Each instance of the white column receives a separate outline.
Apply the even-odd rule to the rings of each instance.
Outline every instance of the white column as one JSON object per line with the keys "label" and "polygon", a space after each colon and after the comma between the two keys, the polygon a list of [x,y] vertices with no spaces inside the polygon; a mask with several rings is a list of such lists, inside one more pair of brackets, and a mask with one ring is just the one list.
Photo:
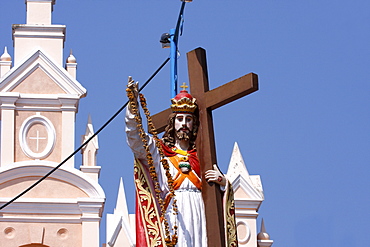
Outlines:
{"label": "white column", "polygon": [[19,97],[19,93],[8,93],[6,94],[0,95],[1,103],[1,157],[1,161],[0,166],[3,166],[14,163],[15,135],[15,102]]}
{"label": "white column", "polygon": [[95,181],[98,182],[100,172],[101,168],[101,166],[80,166],[80,170],[91,178]]}
{"label": "white column", "polygon": [[49,25],[51,24],[53,5],[55,2],[55,0],[41,0],[43,1],[37,0],[26,0],[27,12],[27,24],[45,25]]}
{"label": "white column", "polygon": [[[75,139],[75,122],[76,104],[77,100],[75,99],[67,99],[65,98],[60,100],[62,104],[61,110],[62,108],[62,127],[61,136],[62,140],[61,155],[61,161],[68,157],[71,154],[75,151],[75,145],[74,147]],[[65,165],[70,167],[74,167],[74,159],[72,156],[65,164]]]}
{"label": "white column", "polygon": [[99,227],[101,218],[101,214],[103,210],[104,199],[97,199],[92,202],[90,198],[84,199],[81,198],[78,202],[82,215],[81,220],[82,218],[82,247],[99,247]]}
{"label": "white column", "polygon": [[77,63],[66,63],[65,67],[68,73],[75,79],[76,79]]}
{"label": "white column", "polygon": [[258,208],[262,201],[251,201],[235,199],[235,213],[237,226],[238,236],[238,243],[240,247],[257,247],[257,224],[256,220],[258,216],[257,212]]}
{"label": "white column", "polygon": [[12,61],[0,61],[0,78],[2,77],[11,69]]}

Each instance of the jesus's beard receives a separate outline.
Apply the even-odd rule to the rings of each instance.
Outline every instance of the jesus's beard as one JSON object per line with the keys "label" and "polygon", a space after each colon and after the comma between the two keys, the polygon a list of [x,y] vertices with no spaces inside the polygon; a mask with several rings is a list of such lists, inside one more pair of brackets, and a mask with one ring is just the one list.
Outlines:
{"label": "jesus's beard", "polygon": [[188,132],[190,133],[181,130],[177,130],[179,131],[176,131],[176,136],[178,140],[182,140],[189,141],[191,136],[191,132]]}

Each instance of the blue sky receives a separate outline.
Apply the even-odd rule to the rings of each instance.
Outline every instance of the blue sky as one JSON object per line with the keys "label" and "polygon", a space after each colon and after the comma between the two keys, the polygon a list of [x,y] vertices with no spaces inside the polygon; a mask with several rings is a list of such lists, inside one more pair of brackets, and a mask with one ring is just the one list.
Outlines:
{"label": "blue sky", "polygon": [[[276,247],[295,247],[330,246],[343,247],[368,245],[367,235],[370,228],[370,171],[368,167],[370,162],[370,83],[369,62],[370,56],[370,3],[364,0],[342,1],[241,0],[225,1],[194,1],[186,5],[184,33],[180,39],[179,82],[187,82],[186,52],[198,47],[206,48],[211,89],[251,72],[258,74],[260,90],[255,93],[214,111],[215,130],[219,166],[226,172],[234,142],[238,143],[250,174],[261,174],[265,198],[259,212]],[[71,48],[78,62],[77,80],[88,90],[88,96],[81,100],[76,122],[76,146],[80,144],[79,136],[84,133],[89,113],[96,130],[126,101],[125,84],[129,75],[143,83],[168,56],[169,50],[161,48],[159,41],[161,34],[174,27],[181,4],[180,0],[142,0],[136,1],[92,0],[57,0],[53,15],[53,24],[67,24],[67,33],[64,53],[66,58]],[[105,213],[113,212],[120,177],[123,177],[128,196],[130,213],[134,211],[132,168],[132,155],[125,142],[123,116],[122,114],[99,135],[98,163],[102,168],[100,180],[107,196]],[[25,5],[23,0],[0,0],[0,49],[7,45],[12,56],[11,24],[25,24]],[[169,65],[144,90],[151,112],[155,113],[169,106]],[[81,165],[81,156],[76,155],[76,164]],[[105,228],[105,217],[101,225]],[[103,243],[106,235],[102,233]]]}

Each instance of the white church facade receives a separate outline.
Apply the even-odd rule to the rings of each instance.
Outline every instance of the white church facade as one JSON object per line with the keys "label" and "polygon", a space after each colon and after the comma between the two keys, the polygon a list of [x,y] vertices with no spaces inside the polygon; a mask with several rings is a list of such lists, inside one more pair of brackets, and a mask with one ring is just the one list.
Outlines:
{"label": "white church facade", "polygon": [[[13,25],[14,57],[9,55],[6,48],[0,59],[1,152],[0,157],[0,205],[3,205],[47,174],[74,151],[75,135],[75,118],[80,98],[85,97],[87,91],[76,79],[76,62],[72,54],[63,68],[63,50],[66,26],[62,25],[53,25],[50,20],[55,0],[26,0],[27,13],[26,24]],[[0,247],[39,247],[56,246],[99,247],[99,227],[105,200],[104,191],[98,183],[99,168],[92,162],[96,148],[92,142],[82,151],[92,157],[85,157],[80,170],[75,168],[74,159],[70,159],[62,166],[31,190],[8,206],[0,211]],[[88,125],[86,135],[90,134]]]}
{"label": "white church facade", "polygon": [[[86,96],[87,91],[76,79],[77,62],[72,54],[64,60],[63,54],[66,26],[51,24],[51,17],[55,0],[25,0],[27,12],[26,24],[13,24],[14,55],[10,55],[5,47],[0,59],[0,114],[1,118],[0,153],[0,206],[10,201],[57,166],[67,157],[75,151],[75,116],[78,110],[79,100]],[[120,183],[116,206],[113,213],[107,215],[106,229],[101,229],[100,224],[104,209],[105,195],[98,181],[101,168],[96,163],[96,153],[99,148],[97,136],[82,149],[82,166],[76,169],[73,157],[30,191],[0,211],[0,247],[52,247],[56,246],[91,247],[105,246],[114,247],[135,246],[135,224],[134,215],[128,213],[127,202],[134,198],[126,198],[123,182]],[[235,212],[237,224],[239,247],[270,247],[273,243],[266,232],[263,222],[259,231],[257,224],[258,211],[264,198],[260,176],[249,174],[237,144],[235,144],[228,171],[226,175],[233,186],[235,194]],[[86,140],[94,134],[90,117],[82,141]],[[106,239],[99,239],[100,231],[106,231]]]}

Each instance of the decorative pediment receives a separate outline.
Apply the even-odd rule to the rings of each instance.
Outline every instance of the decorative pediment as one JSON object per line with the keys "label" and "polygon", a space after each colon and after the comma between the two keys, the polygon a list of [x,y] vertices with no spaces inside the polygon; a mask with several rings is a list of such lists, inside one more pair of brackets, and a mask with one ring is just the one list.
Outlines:
{"label": "decorative pediment", "polygon": [[25,59],[16,66],[11,69],[5,76],[0,79],[0,92],[3,93],[10,92],[24,94],[59,94],[57,95],[64,94],[75,95],[80,98],[86,96],[86,89],[63,68],[59,66],[47,55],[40,49],[37,49],[32,55]]}
{"label": "decorative pediment", "polygon": [[16,92],[26,94],[65,94],[67,93],[63,88],[56,84],[53,80],[47,73],[43,67],[39,64],[34,67],[29,75],[26,79],[10,88],[11,92]]}
{"label": "decorative pediment", "polygon": [[259,183],[260,186],[256,186],[255,184],[251,184],[249,179],[249,181],[242,176],[240,174],[232,183],[233,188],[235,193],[235,198],[243,198],[251,200],[263,200],[264,198],[262,187],[260,180],[260,178],[257,174],[253,176],[258,179]]}

